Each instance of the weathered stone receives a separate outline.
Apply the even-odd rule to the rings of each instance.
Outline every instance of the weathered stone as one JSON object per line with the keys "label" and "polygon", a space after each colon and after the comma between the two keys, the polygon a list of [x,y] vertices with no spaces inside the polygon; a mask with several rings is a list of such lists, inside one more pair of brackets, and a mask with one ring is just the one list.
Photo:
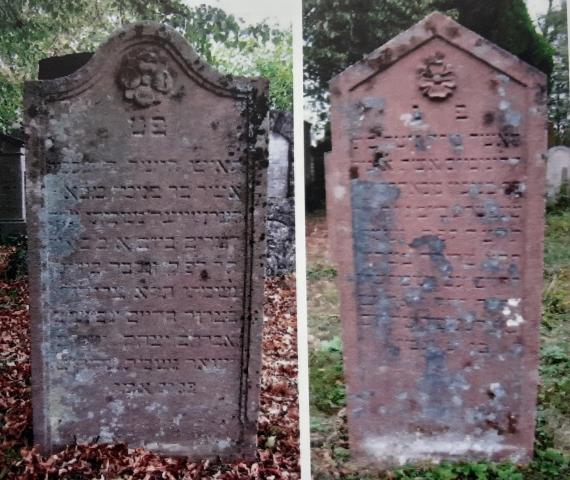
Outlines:
{"label": "weathered stone", "polygon": [[294,198],[268,198],[267,203],[267,220],[266,224],[267,236],[267,255],[266,274],[269,276],[279,276],[295,272],[295,203]]}
{"label": "weathered stone", "polygon": [[269,165],[267,173],[268,180],[267,219],[267,251],[266,272],[268,276],[284,275],[295,271],[295,220],[293,170],[293,115],[288,112],[271,112],[271,128],[269,142]]}
{"label": "weathered stone", "polygon": [[24,199],[23,164],[24,160],[23,153],[23,149],[24,141],[20,138],[10,135],[0,134],[0,235],[8,235],[25,233]]}
{"label": "weathered stone", "polygon": [[546,176],[547,186],[547,198],[549,202],[555,202],[559,195],[563,184],[568,184],[570,181],[570,148],[563,146],[557,146],[548,150],[548,156]]}
{"label": "weathered stone", "polygon": [[356,459],[381,465],[447,459],[487,459],[526,462],[532,455],[537,385],[538,327],[540,320],[546,132],[545,75],[439,13],[434,13],[336,77],[331,83],[333,149],[326,161],[329,233],[339,269],[350,444]]}
{"label": "weathered stone", "polygon": [[265,171],[267,166],[266,82],[220,75],[202,61],[175,30],[152,23],[137,23],[114,34],[85,65],[66,77],[26,84],[25,111],[29,135],[28,178],[29,259],[31,300],[34,437],[46,452],[74,441],[124,442],[162,453],[194,457],[255,458],[263,292]]}

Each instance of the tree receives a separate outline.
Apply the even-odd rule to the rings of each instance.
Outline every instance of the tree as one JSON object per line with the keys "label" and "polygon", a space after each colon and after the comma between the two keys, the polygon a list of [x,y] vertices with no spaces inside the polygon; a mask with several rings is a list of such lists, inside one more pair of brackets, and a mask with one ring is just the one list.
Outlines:
{"label": "tree", "polygon": [[[380,2],[365,0],[304,0],[303,4],[304,51],[304,64],[305,92],[314,101],[314,107],[319,108],[318,104],[326,101],[329,80],[334,76],[367,54],[422,18],[433,9],[433,0],[384,0]],[[321,119],[326,118],[326,113],[321,111]]]}
{"label": "tree", "polygon": [[570,107],[568,70],[569,72],[568,47],[567,7],[567,0],[562,0],[558,6],[554,5],[553,0],[549,0],[547,13],[539,19],[539,25],[543,36],[554,48],[554,65],[549,84],[549,117],[552,128],[552,144],[557,145],[565,145],[570,146]]}
{"label": "tree", "polygon": [[[81,51],[93,51],[115,30],[126,24],[139,20],[152,20],[170,25],[185,37],[205,61],[227,73],[247,75],[268,75],[271,83],[270,98],[272,105],[287,108],[292,108],[292,95],[276,85],[292,84],[292,70],[265,68],[273,62],[292,64],[285,56],[290,53],[291,37],[289,33],[272,27],[265,23],[249,25],[218,8],[204,5],[190,7],[178,0],[0,0],[0,129],[4,129],[21,118],[22,87],[24,80],[35,78],[39,59],[46,57]],[[263,58],[264,62],[255,63],[254,58]]]}
{"label": "tree", "polygon": [[304,0],[305,74],[306,92],[317,109],[321,108],[321,117],[326,118],[326,102],[329,79],[409,27],[434,10],[439,10],[451,16],[467,27],[549,74],[552,70],[552,50],[548,43],[536,30],[528,14],[523,0],[496,0],[492,2],[477,0],[384,0],[380,2],[365,0]]}

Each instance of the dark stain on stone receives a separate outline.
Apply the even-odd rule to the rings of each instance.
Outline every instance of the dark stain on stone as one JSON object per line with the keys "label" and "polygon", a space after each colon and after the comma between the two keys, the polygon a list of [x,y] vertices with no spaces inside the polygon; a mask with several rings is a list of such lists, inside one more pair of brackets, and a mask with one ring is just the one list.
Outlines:
{"label": "dark stain on stone", "polygon": [[484,125],[488,126],[492,124],[494,124],[493,123],[495,119],[495,113],[491,111],[487,112],[486,112],[483,117],[483,121]]}
{"label": "dark stain on stone", "polygon": [[219,121],[212,121],[210,125],[213,130],[217,130],[217,129],[219,125]]}
{"label": "dark stain on stone", "polygon": [[453,148],[457,149],[458,148],[462,148],[463,146],[463,142],[462,135],[457,133],[453,134],[449,134],[449,141]]}
{"label": "dark stain on stone", "polygon": [[208,270],[202,270],[200,274],[200,276],[201,280],[205,281],[209,279],[210,277],[208,272],[206,271]]}
{"label": "dark stain on stone", "polygon": [[422,283],[421,287],[424,291],[431,292],[435,291],[437,289],[438,283],[437,278],[433,276],[429,276],[424,279]]}
{"label": "dark stain on stone", "polygon": [[144,29],[145,28],[141,25],[136,25],[135,28],[135,35],[138,36],[142,36]]}
{"label": "dark stain on stone", "polygon": [[425,25],[425,29],[432,34],[437,34],[437,29],[435,25],[430,21],[427,21]]}
{"label": "dark stain on stone", "polygon": [[174,94],[170,97],[176,101],[181,101],[184,97],[186,94],[185,87],[183,84]]}
{"label": "dark stain on stone", "polygon": [[495,297],[492,297],[484,300],[484,307],[487,312],[490,313],[495,314],[501,311],[504,306],[506,303],[506,301]]}
{"label": "dark stain on stone", "polygon": [[373,125],[369,130],[370,133],[379,137],[382,135],[383,131],[383,127],[380,125]]}
{"label": "dark stain on stone", "polygon": [[504,194],[510,196],[519,198],[524,196],[524,189],[523,184],[519,181],[510,181],[512,182],[507,182],[504,188]]}
{"label": "dark stain on stone", "polygon": [[421,135],[416,135],[415,138],[415,146],[416,150],[422,151],[426,151],[427,149],[427,143],[425,137]]}
{"label": "dark stain on stone", "polygon": [[382,152],[375,152],[372,164],[375,169],[379,169],[383,171],[392,169],[391,168],[390,161],[386,153]]}
{"label": "dark stain on stone", "polygon": [[508,427],[507,429],[508,433],[513,434],[517,433],[518,431],[518,417],[510,412],[509,412],[507,416]]}
{"label": "dark stain on stone", "polygon": [[460,36],[460,32],[458,28],[455,26],[448,26],[446,29],[446,33],[449,37],[454,38],[458,38],[456,37]]}
{"label": "dark stain on stone", "polygon": [[109,138],[110,134],[108,129],[105,127],[101,127],[97,129],[96,132],[97,137],[104,139],[105,139]]}
{"label": "dark stain on stone", "polygon": [[359,178],[359,173],[358,166],[351,166],[349,170],[350,180],[357,179]]}
{"label": "dark stain on stone", "polygon": [[515,128],[509,125],[506,125],[500,128],[499,137],[501,141],[501,146],[506,147],[519,147],[521,143],[520,135]]}
{"label": "dark stain on stone", "polygon": [[536,86],[535,101],[538,105],[545,105],[547,102],[547,88],[546,86],[541,84],[537,84]]}
{"label": "dark stain on stone", "polygon": [[439,272],[447,278],[452,274],[453,270],[451,264],[444,254],[445,246],[445,241],[434,235],[424,235],[413,240],[409,246],[417,250],[422,248],[426,248],[431,261],[435,265]]}
{"label": "dark stain on stone", "polygon": [[36,105],[32,105],[28,108],[27,113],[30,118],[34,118],[38,115],[39,111]]}

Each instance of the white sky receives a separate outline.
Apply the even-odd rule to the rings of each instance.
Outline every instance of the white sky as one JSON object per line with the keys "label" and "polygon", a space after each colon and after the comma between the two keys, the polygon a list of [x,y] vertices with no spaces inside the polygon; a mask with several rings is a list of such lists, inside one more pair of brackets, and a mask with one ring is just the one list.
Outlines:
{"label": "white sky", "polygon": [[275,24],[283,28],[290,28],[293,21],[293,16],[295,9],[292,4],[298,0],[184,0],[184,3],[190,6],[196,6],[202,4],[206,4],[221,8],[227,13],[233,14],[234,16],[243,18],[246,23],[253,24],[266,20],[271,24]]}
{"label": "white sky", "polygon": [[[203,3],[221,8],[227,12],[243,18],[248,23],[256,23],[266,20],[285,28],[290,27],[293,21],[293,14],[295,10],[291,5],[295,0],[184,0],[185,3],[191,6],[198,5]],[[536,20],[539,15],[546,13],[548,5],[548,0],[525,0],[531,17]]]}

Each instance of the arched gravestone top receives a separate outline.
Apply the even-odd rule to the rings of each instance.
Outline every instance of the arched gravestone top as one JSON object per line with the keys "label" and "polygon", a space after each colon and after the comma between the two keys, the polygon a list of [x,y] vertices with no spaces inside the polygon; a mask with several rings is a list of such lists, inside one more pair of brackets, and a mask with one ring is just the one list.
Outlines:
{"label": "arched gravestone top", "polygon": [[532,457],[538,358],[538,326],[540,320],[546,132],[546,78],[542,73],[443,15],[434,13],[335,77],[330,83],[332,148],[326,160],[327,216],[333,257],[339,269],[349,435],[353,457],[361,462],[387,465],[445,459],[487,459],[526,462]]}
{"label": "arched gravestone top", "polygon": [[267,81],[220,74],[201,60],[179,34],[169,27],[145,22],[130,25],[112,35],[82,67],[65,77],[25,84],[26,127],[29,134],[28,179],[29,256],[32,330],[32,381],[35,441],[47,452],[74,441],[124,442],[161,453],[194,457],[255,458],[258,407],[263,296],[265,198],[267,157]]}

